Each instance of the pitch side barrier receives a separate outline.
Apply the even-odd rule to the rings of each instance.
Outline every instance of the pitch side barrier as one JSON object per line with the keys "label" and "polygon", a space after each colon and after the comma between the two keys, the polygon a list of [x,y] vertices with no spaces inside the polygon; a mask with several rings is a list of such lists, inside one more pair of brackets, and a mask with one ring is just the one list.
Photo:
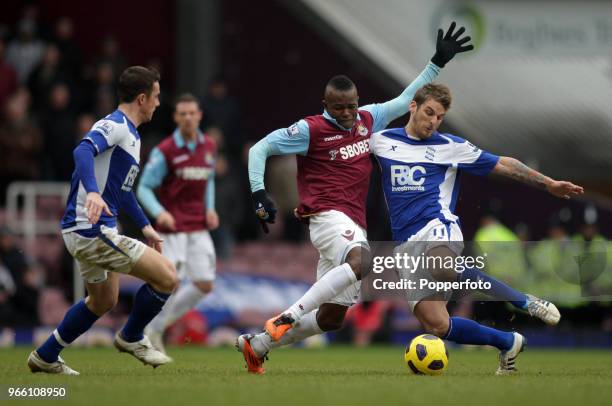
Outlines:
{"label": "pitch side barrier", "polygon": [[362,258],[368,258],[362,269],[362,300],[455,300],[469,298],[480,301],[509,301],[513,298],[504,296],[504,289],[496,289],[495,280],[501,281],[517,290],[553,301],[558,304],[571,306],[592,302],[612,301],[612,243],[605,241],[552,241],[547,240],[523,242],[442,242],[438,241],[397,243],[385,241],[369,241],[369,248],[362,248]]}

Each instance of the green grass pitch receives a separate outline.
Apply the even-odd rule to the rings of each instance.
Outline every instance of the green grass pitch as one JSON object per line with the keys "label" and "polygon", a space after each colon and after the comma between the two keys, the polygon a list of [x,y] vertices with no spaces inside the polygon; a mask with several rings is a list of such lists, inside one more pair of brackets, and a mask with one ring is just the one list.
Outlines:
{"label": "green grass pitch", "polygon": [[368,348],[334,347],[319,349],[284,349],[275,351],[266,365],[267,373],[263,376],[253,376],[246,373],[241,355],[233,349],[171,348],[169,353],[176,359],[173,364],[155,369],[144,366],[130,356],[107,348],[85,349],[68,349],[63,355],[69,365],[82,373],[77,377],[64,377],[30,373],[25,364],[30,348],[21,347],[13,349],[0,349],[0,386],[51,386],[68,385],[68,399],[37,401],[37,404],[108,406],[145,404],[177,406],[190,404],[205,405],[241,405],[245,406],[346,405],[492,405],[609,405],[612,398],[612,351],[549,351],[529,349],[520,356],[517,365],[520,371],[516,376],[494,376],[497,365],[496,351],[450,349],[450,366],[441,377],[411,375],[403,360],[403,349],[399,347],[372,347]]}

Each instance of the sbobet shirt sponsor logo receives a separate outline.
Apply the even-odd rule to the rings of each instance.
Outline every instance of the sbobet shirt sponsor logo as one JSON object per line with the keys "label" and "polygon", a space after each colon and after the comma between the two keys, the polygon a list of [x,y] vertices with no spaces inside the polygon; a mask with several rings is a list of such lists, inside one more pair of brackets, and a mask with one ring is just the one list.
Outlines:
{"label": "sbobet shirt sponsor logo", "polygon": [[370,150],[369,141],[367,140],[363,140],[349,145],[347,145],[339,149],[340,155],[343,160],[345,160],[357,156],[365,154],[369,154]]}

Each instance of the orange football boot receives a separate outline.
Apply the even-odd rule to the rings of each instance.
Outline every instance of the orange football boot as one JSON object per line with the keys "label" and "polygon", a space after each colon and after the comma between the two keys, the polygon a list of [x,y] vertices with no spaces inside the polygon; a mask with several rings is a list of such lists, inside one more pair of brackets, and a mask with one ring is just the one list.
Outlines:
{"label": "orange football boot", "polygon": [[264,356],[260,358],[256,355],[250,344],[250,340],[255,336],[251,334],[246,334],[238,337],[235,345],[238,351],[242,352],[244,358],[247,365],[248,372],[251,373],[261,375],[265,374],[265,369],[263,367],[264,360],[268,357]]}
{"label": "orange football boot", "polygon": [[288,314],[282,314],[272,318],[267,321],[264,326],[264,329],[268,335],[273,339],[271,340],[277,341],[290,329],[291,329],[295,320]]}

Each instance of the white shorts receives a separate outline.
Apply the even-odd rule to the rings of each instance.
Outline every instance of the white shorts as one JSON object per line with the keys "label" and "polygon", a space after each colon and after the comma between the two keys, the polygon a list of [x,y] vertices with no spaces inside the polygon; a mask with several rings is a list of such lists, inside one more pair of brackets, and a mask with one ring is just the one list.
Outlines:
{"label": "white shorts", "polygon": [[214,281],[216,272],[216,258],[214,246],[208,230],[203,230],[199,231],[171,233],[167,234],[159,234],[164,239],[162,254],[168,258],[176,267],[180,280],[188,280],[192,282],[207,281]]}
{"label": "white shorts", "polygon": [[[334,268],[340,265],[344,262],[346,256],[351,249],[358,246],[368,247],[367,236],[366,230],[359,226],[344,213],[334,210],[330,210],[313,215],[309,219],[309,226],[310,236],[313,246],[319,251],[320,257],[317,268],[317,280]],[[359,298],[361,281],[357,281],[329,302],[345,306],[350,306],[357,302]]]}
{"label": "white shorts", "polygon": [[[454,222],[445,224],[440,219],[434,219],[429,222],[420,230],[409,238],[408,241],[396,247],[393,253],[407,253],[411,256],[417,257],[426,253],[433,248],[441,246],[445,246],[452,250],[456,255],[461,255],[464,247],[463,240],[463,236],[460,227]],[[437,292],[422,289],[407,291],[409,305],[412,311],[417,304],[424,299],[431,296]],[[425,270],[418,270],[413,273],[400,271],[400,277],[409,280],[413,279],[417,281],[421,278],[434,278]],[[445,295],[446,302],[450,299],[453,292],[447,291]]]}
{"label": "white shorts", "polygon": [[73,232],[64,233],[63,238],[67,249],[77,262],[81,275],[87,283],[97,283],[106,281],[108,271],[129,274],[136,263],[145,251],[147,246],[138,240],[118,234],[117,228],[100,227],[101,235],[94,238],[88,238]]}

